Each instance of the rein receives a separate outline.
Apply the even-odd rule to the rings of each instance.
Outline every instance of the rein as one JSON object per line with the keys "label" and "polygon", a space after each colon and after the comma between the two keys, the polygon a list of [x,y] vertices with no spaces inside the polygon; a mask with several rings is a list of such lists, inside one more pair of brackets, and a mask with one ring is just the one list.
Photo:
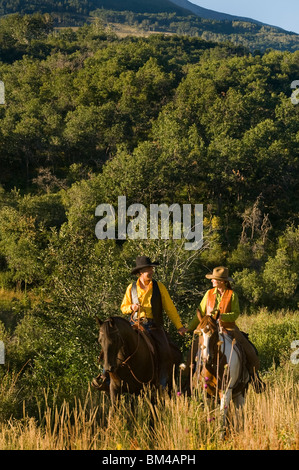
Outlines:
{"label": "rein", "polygon": [[[198,362],[197,377],[201,377],[205,382],[205,388],[214,389],[216,396],[222,387],[226,373],[225,371],[222,380],[220,376],[220,368],[224,366],[222,361],[225,356],[225,340],[223,334],[223,330],[218,321],[217,320],[216,327],[206,324],[202,329],[206,329],[209,331],[204,334],[208,334],[210,338],[215,334],[217,334],[217,340],[215,337],[215,343],[212,348],[216,350],[216,363],[215,360],[215,355],[213,350],[212,360],[209,364],[203,360],[202,355],[202,346],[199,340],[198,348],[197,357]],[[224,346],[224,349],[221,353],[221,346],[222,342]],[[219,380],[221,380],[221,384],[220,385]],[[200,330],[200,324],[198,328]],[[201,331],[199,334],[202,335]],[[209,348],[210,350],[210,343]]]}
{"label": "rein", "polygon": [[134,352],[123,361],[122,362],[122,366],[127,366],[130,372],[136,381],[141,384],[146,385],[153,381],[155,369],[154,365],[153,356],[149,348],[148,348],[151,359],[152,371],[152,375],[150,379],[146,382],[141,381],[137,378],[128,362],[136,353],[138,349],[140,340],[140,335],[141,333],[137,330],[138,337],[137,346]]}

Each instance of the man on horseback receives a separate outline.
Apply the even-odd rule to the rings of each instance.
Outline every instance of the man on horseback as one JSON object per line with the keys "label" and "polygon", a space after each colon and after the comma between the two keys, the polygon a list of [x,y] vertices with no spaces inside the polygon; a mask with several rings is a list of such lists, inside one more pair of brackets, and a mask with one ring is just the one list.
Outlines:
{"label": "man on horseback", "polygon": [[[215,317],[220,313],[220,325],[223,331],[235,338],[236,342],[242,346],[246,357],[246,364],[254,389],[257,393],[261,393],[264,389],[265,385],[259,377],[258,372],[260,366],[260,362],[255,348],[243,333],[239,329],[235,323],[240,314],[239,300],[237,294],[233,290],[230,283],[231,279],[228,274],[228,269],[222,266],[214,269],[212,273],[205,276],[212,281],[213,288],[207,291],[200,304],[199,308],[201,315],[211,315]],[[197,314],[191,321],[188,327],[188,331],[192,331],[196,329],[199,323]]]}
{"label": "man on horseback", "polygon": [[136,265],[131,272],[131,274],[138,274],[138,279],[127,287],[121,306],[121,313],[131,315],[131,323],[139,322],[148,331],[154,342],[157,352],[159,368],[159,382],[162,387],[165,388],[171,376],[171,367],[173,359],[170,341],[163,327],[163,310],[177,328],[179,335],[184,335],[188,329],[183,327],[180,317],[174,304],[165,286],[159,281],[153,280],[154,267],[160,264],[156,262],[152,262],[147,256],[141,256],[136,258]]}
{"label": "man on horseback", "polygon": [[[165,286],[160,282],[153,279],[154,267],[160,264],[156,262],[152,262],[147,256],[141,256],[136,258],[136,264],[130,274],[138,274],[138,279],[127,287],[121,306],[122,313],[126,315],[131,315],[131,321],[132,326],[138,324],[147,331],[153,340],[157,356],[157,363],[159,371],[159,383],[164,389],[171,379],[172,365],[174,361],[173,352],[177,349],[177,353],[181,354],[167,335],[163,327],[163,312],[164,310],[177,329],[180,335],[184,335],[188,331],[183,326],[180,317],[174,304]],[[103,377],[105,382],[100,383],[100,375],[92,383],[94,387],[100,390],[105,390],[107,377]]]}

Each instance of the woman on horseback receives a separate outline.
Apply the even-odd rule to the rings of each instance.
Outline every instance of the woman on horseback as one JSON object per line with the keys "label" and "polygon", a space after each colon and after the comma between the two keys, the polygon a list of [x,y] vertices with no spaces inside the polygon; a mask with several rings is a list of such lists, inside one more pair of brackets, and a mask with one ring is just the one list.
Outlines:
{"label": "woman on horseback", "polygon": [[[235,323],[240,314],[239,300],[236,292],[232,290],[231,283],[232,279],[229,277],[229,273],[226,267],[221,266],[215,268],[211,274],[207,274],[206,278],[211,280],[213,288],[208,290],[204,296],[199,306],[200,313],[203,315],[211,315],[215,317],[219,317],[220,326],[224,332],[234,337],[236,341],[242,346],[246,357],[246,366],[248,370],[254,390],[258,393],[264,391],[265,386],[259,377],[258,372],[260,365],[259,357],[255,348],[244,333],[241,332]],[[188,327],[188,331],[192,331],[196,329],[199,323],[198,315],[195,315]]]}

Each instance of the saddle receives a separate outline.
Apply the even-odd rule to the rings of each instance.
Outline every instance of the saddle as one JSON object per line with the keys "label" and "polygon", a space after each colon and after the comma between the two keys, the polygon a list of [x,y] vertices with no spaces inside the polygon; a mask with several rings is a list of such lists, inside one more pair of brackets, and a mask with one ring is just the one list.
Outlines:
{"label": "saddle", "polygon": [[150,333],[144,328],[141,322],[136,322],[134,323],[133,323],[132,327],[137,333],[138,335],[139,333],[146,343],[151,353],[154,357],[155,359],[156,355],[156,351],[153,340],[151,337]]}
{"label": "saddle", "polygon": [[[235,345],[234,343],[233,347],[235,351],[238,355],[241,365],[240,372],[240,374],[237,387],[247,382],[248,380],[248,370],[246,366],[247,362],[247,358],[245,352],[245,351],[241,343],[235,340]],[[232,343],[235,338],[233,330],[229,330],[223,329],[222,335],[223,334],[227,335],[227,337],[231,342]],[[226,359],[229,360],[229,358]]]}

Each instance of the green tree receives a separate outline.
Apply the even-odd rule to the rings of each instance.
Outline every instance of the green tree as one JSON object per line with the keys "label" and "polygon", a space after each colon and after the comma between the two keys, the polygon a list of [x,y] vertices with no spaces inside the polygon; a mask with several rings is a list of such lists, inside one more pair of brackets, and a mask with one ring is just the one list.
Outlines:
{"label": "green tree", "polygon": [[275,256],[271,256],[266,263],[263,273],[263,278],[264,282],[267,287],[267,293],[276,303],[278,305],[284,306],[287,298],[288,304],[296,307],[299,299],[298,295],[299,271],[299,228],[294,226],[289,226],[279,239]]}
{"label": "green tree", "polygon": [[15,282],[18,287],[24,286],[26,292],[27,286],[42,281],[44,277],[43,258],[43,254],[41,250],[42,242],[44,236],[42,232],[36,230],[35,221],[34,217],[28,217],[21,214],[15,209],[11,207],[5,207],[1,210],[0,217],[1,222],[0,235],[0,249],[2,254],[5,258],[11,277],[11,281]]}

